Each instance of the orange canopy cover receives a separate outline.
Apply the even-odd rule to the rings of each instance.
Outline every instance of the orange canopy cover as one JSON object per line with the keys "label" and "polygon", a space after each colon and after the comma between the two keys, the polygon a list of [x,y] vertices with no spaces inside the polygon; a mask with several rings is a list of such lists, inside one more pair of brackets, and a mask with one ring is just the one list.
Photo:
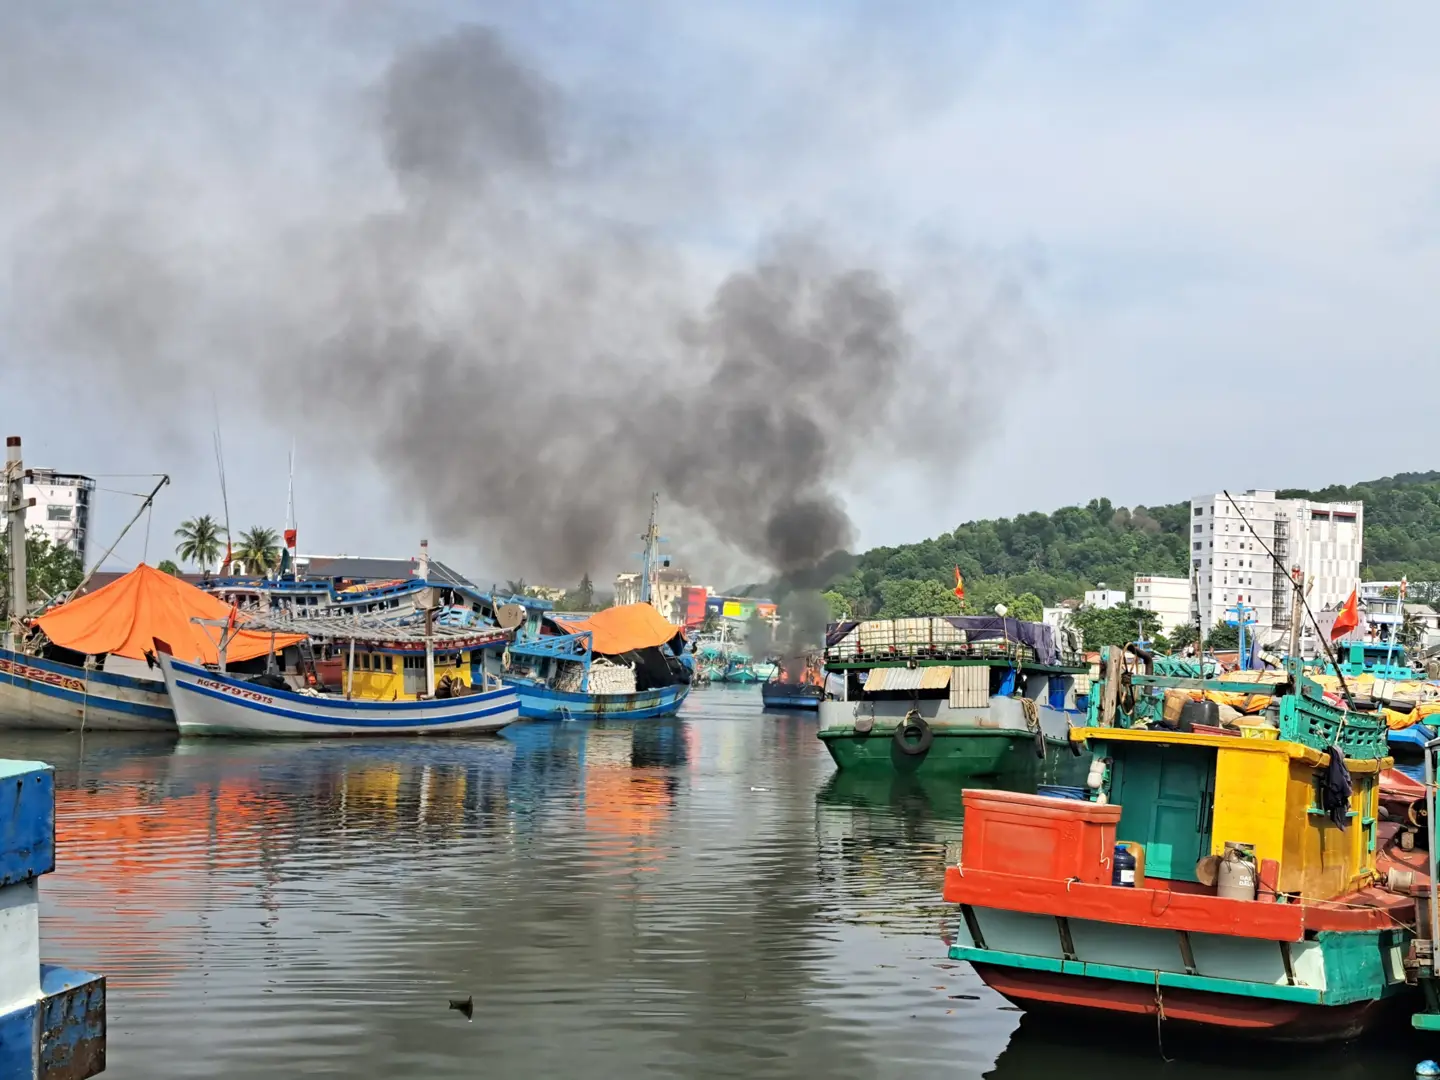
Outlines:
{"label": "orange canopy cover", "polygon": [[593,636],[592,652],[611,655],[660,645],[672,639],[681,628],[665,620],[652,605],[644,602],[604,609],[585,620],[568,621],[554,620],[567,633],[591,632]]}
{"label": "orange canopy cover", "polygon": [[[231,615],[231,605],[171,575],[142,564],[133,571],[94,592],[53,609],[33,620],[55,645],[89,655],[109,654],[141,660],[145,650],[153,650],[154,637],[169,643],[176,658],[208,664],[218,663],[217,642],[222,629],[195,624],[192,619],[226,620]],[[241,631],[233,635],[226,648],[227,661],[240,662],[303,641],[303,636]]]}

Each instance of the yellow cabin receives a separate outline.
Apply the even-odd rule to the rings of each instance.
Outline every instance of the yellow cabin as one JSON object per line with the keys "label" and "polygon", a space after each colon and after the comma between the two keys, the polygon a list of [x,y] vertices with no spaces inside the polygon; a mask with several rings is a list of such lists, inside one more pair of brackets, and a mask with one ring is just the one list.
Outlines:
{"label": "yellow cabin", "polygon": [[[407,649],[356,643],[352,669],[348,649],[342,649],[341,657],[347,665],[341,680],[344,692],[355,699],[381,701],[412,700],[426,695],[428,684],[425,650]],[[443,692],[442,685],[469,687],[472,682],[470,649],[438,649],[434,651],[434,677],[437,694]]]}
{"label": "yellow cabin", "polygon": [[1325,753],[1294,742],[1141,729],[1090,728],[1074,731],[1074,738],[1088,738],[1097,755],[1109,757],[1109,801],[1123,807],[1116,838],[1144,846],[1147,877],[1196,882],[1196,864],[1205,854],[1224,855],[1227,841],[1252,845],[1257,863],[1272,859],[1279,864],[1278,891],[1312,899],[1332,898],[1360,886],[1374,871],[1379,804],[1378,776],[1390,759],[1346,759],[1352,786],[1347,829],[1340,829],[1323,810],[1320,793],[1329,759]]}

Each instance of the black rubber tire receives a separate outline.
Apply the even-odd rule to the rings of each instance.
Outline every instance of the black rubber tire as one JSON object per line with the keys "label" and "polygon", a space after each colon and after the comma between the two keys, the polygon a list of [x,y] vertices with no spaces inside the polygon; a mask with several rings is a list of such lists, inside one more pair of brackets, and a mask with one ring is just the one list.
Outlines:
{"label": "black rubber tire", "polygon": [[1084,748],[1081,742],[1070,738],[1069,743],[1070,750],[1073,756],[1078,757],[1083,756]]}
{"label": "black rubber tire", "polygon": [[1045,758],[1046,748],[1044,737],[1042,732],[1038,730],[1034,733],[1034,745],[1036,756],[1042,760]]}
{"label": "black rubber tire", "polygon": [[[932,745],[934,737],[932,727],[921,717],[906,718],[906,720],[894,730],[893,739],[900,752],[912,756],[924,755]],[[912,732],[919,736],[914,743],[908,740],[907,734]]]}

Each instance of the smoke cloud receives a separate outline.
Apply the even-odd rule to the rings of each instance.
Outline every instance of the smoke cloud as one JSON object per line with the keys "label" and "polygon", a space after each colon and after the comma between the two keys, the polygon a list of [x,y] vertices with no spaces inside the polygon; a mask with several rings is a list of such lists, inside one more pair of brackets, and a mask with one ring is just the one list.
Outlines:
{"label": "smoke cloud", "polygon": [[685,552],[709,549],[797,581],[857,537],[840,492],[862,462],[909,463],[951,476],[983,419],[979,394],[996,370],[1012,381],[1033,356],[1024,292],[979,259],[932,265],[926,252],[887,252],[869,259],[834,228],[799,225],[759,240],[745,264],[723,269],[695,256],[667,191],[665,221],[646,218],[644,175],[665,176],[666,151],[635,129],[618,138],[490,27],[467,26],[401,50],[362,96],[361,107],[328,112],[336,152],[315,156],[321,200],[280,206],[256,200],[238,220],[206,221],[184,179],[159,173],[131,185],[69,169],[54,206],[12,244],[13,312],[31,364],[58,357],[119,393],[152,426],[161,427],[190,402],[208,427],[209,395],[243,372],[253,392],[221,396],[259,430],[293,430],[339,465],[361,459],[423,506],[437,535],[476,543],[507,569],[561,584],[628,563],[654,490],[686,516]]}

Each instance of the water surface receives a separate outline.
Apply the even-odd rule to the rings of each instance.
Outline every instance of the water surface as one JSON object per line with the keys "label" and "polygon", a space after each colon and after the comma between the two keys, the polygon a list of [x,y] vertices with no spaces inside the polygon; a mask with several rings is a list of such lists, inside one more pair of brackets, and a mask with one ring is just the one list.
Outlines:
{"label": "water surface", "polygon": [[[763,713],[756,688],[697,691],[674,721],[524,724],[490,740],[271,743],[0,733],[4,755],[44,759],[57,767],[60,868],[43,882],[46,957],[108,975],[110,1078],[210,1077],[576,1077],[1076,1078],[1162,1070],[1178,1080],[1313,1073],[1316,1056],[1231,1054],[1211,1046],[1166,1065],[1149,1035],[1091,1041],[1026,1021],[944,951],[958,916],[939,900],[947,845],[960,840],[959,787],[838,777],[816,736],[814,715]],[[1408,1043],[1323,1055],[1324,1072],[1346,1079],[1410,1076],[1416,1049]],[[446,1005],[473,996],[473,1021]]]}

